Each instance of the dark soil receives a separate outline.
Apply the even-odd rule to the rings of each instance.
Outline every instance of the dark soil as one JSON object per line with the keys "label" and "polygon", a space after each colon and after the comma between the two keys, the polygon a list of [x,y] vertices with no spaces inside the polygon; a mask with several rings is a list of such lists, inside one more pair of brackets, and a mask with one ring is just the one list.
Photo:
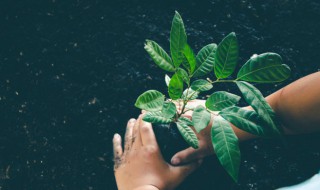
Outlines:
{"label": "dark soil", "polygon": [[[240,66],[254,53],[277,52],[292,69],[292,75],[289,81],[275,85],[256,85],[266,95],[301,77],[320,70],[319,48],[320,44],[320,2],[315,0],[292,1],[282,0],[259,1],[249,0],[216,0],[204,1],[180,0],[176,1],[168,0],[156,1],[148,0],[95,0],[91,1],[77,0],[60,0],[22,1],[2,0],[0,6],[0,190],[111,190],[116,189],[113,171],[111,140],[115,132],[123,134],[127,120],[138,115],[140,111],[133,106],[136,98],[143,92],[149,89],[157,89],[165,93],[164,72],[154,65],[143,48],[144,39],[152,39],[156,41],[168,51],[169,47],[168,41],[173,11],[178,10],[184,19],[190,44],[196,52],[204,45],[214,42],[218,43],[225,35],[232,31],[236,32],[240,45]],[[286,138],[285,144],[274,140],[265,140],[261,139],[247,142],[241,144],[242,159],[239,184],[234,184],[221,167],[215,157],[208,157],[200,170],[193,174],[179,189],[187,190],[192,189],[240,190],[271,189],[300,182],[315,174],[320,169],[320,134]],[[166,146],[176,147],[177,143],[165,135],[158,135],[158,141],[169,140]],[[220,90],[238,92],[234,86],[216,86]]]}

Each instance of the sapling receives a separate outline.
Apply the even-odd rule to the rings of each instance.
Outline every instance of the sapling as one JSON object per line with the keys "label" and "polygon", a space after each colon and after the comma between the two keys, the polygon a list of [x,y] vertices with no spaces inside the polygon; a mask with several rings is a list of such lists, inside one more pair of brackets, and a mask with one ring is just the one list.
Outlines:
{"label": "sapling", "polygon": [[[199,145],[196,133],[198,133],[209,125],[212,115],[215,115],[211,130],[211,140],[217,157],[224,168],[234,181],[238,180],[239,167],[240,163],[240,152],[237,138],[230,124],[230,123],[247,132],[262,137],[269,137],[280,136],[281,132],[278,127],[274,112],[258,89],[248,82],[259,83],[275,83],[284,81],[290,76],[290,68],[283,63],[281,56],[275,53],[265,53],[257,55],[253,55],[239,70],[235,79],[230,77],[235,70],[238,61],[239,49],[237,38],[234,32],[230,33],[218,44],[212,43],[205,46],[195,55],[194,52],[188,43],[183,20],[177,11],[173,18],[170,36],[170,52],[171,56],[161,47],[155,42],[151,40],[146,40],[145,49],[157,65],[162,69],[170,73],[171,77],[165,74],[165,81],[168,87],[168,94],[170,99],[167,99],[164,94],[156,90],[149,90],[140,95],[136,101],[135,106],[139,108],[147,111],[142,120],[157,124],[175,123],[184,140],[192,147],[196,149]],[[240,96],[224,91],[216,91],[207,98],[204,106],[188,107],[188,102],[197,98],[201,92],[212,91],[214,83],[231,83],[236,84],[241,92],[244,99],[254,110],[247,110],[236,106],[240,99]],[[193,110],[192,120],[183,116],[188,110]],[[212,72],[215,76],[214,80],[204,77]],[[182,106],[179,111],[174,101]]]}

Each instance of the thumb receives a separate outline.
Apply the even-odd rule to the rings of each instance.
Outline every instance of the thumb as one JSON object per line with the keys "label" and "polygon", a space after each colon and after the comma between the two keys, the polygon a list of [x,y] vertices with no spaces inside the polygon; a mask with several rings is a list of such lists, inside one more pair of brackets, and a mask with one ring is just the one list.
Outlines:
{"label": "thumb", "polygon": [[171,166],[173,169],[173,179],[175,179],[175,181],[181,183],[184,179],[185,178],[198,168],[202,163],[203,160],[201,159],[196,161],[195,161],[185,165],[179,166]]}
{"label": "thumb", "polygon": [[200,158],[201,158],[205,157],[203,156],[201,148],[195,149],[191,147],[188,148],[177,153],[172,157],[171,162],[172,165],[178,165],[187,163],[191,162]]}

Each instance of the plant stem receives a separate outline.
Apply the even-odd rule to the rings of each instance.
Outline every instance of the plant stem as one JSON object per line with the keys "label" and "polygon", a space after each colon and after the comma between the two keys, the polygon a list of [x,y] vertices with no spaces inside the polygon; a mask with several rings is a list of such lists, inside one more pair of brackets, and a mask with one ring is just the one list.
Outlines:
{"label": "plant stem", "polygon": [[[190,99],[188,99],[188,97],[189,87],[186,93],[186,99],[183,100],[183,106],[181,111],[178,115],[178,117],[179,119],[181,115],[188,111],[193,110],[191,109],[184,111],[186,106],[186,105]],[[214,81],[213,81],[208,78],[207,77],[208,82],[212,84],[216,83],[231,82],[235,82],[235,80],[221,80],[217,79]],[[189,96],[191,97],[196,93],[199,91],[195,91]]]}

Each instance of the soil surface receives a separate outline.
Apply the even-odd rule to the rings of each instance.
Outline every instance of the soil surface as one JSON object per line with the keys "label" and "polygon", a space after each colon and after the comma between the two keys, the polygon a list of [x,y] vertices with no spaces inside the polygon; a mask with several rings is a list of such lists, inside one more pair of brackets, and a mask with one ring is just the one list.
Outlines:
{"label": "soil surface", "polygon": [[[268,95],[285,85],[301,77],[320,70],[320,50],[320,2],[315,0],[272,0],[268,1],[240,0],[217,0],[205,1],[179,0],[175,1],[165,0],[160,1],[144,0],[94,0],[90,1],[78,0],[60,0],[22,1],[2,0],[0,5],[0,190],[111,190],[116,189],[113,173],[112,150],[111,140],[115,132],[123,134],[127,120],[138,115],[140,111],[134,107],[135,99],[143,92],[149,89],[157,89],[165,93],[164,73],[152,63],[143,47],[145,39],[155,40],[168,51],[170,46],[168,41],[172,18],[175,10],[179,11],[185,22],[189,42],[196,53],[205,45],[213,42],[218,43],[224,36],[233,31],[237,34],[240,46],[240,66],[254,53],[275,52],[281,55],[285,63],[292,67],[292,75],[289,81],[275,85],[257,85],[264,95]],[[320,169],[320,134],[286,137],[284,142],[260,139],[240,144],[242,157],[239,184],[233,183],[219,164],[215,157],[208,157],[200,169],[177,189],[184,190],[194,189],[201,190],[213,189],[220,190],[257,190],[270,189],[298,183],[310,177]],[[219,90],[238,92],[234,86],[220,85]],[[168,138],[165,134],[157,138]],[[166,146],[176,146],[170,143]]]}

